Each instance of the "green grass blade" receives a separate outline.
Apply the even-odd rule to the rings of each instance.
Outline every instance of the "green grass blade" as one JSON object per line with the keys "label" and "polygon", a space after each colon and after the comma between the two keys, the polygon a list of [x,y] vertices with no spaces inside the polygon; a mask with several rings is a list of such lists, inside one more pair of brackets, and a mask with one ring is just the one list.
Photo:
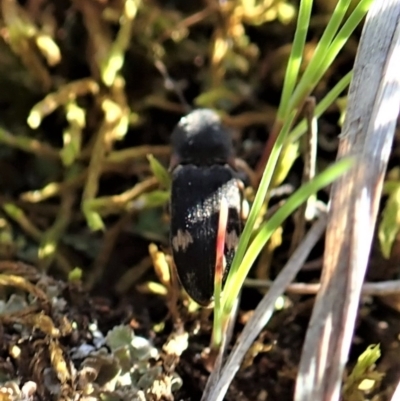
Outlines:
{"label": "green grass blade", "polygon": [[290,109],[297,108],[307,95],[308,96],[315,87],[337,56],[340,51],[366,14],[373,0],[360,0],[360,2],[351,14],[337,34],[328,47],[324,49],[320,48],[320,53],[317,60],[314,53],[313,58],[302,77],[292,96],[289,106]]}
{"label": "green grass blade", "polygon": [[246,223],[234,258],[232,262],[231,268],[227,278],[227,286],[231,278],[231,277],[239,267],[241,261],[245,253],[252,234],[255,223],[261,209],[275,169],[279,156],[288,133],[293,123],[295,117],[295,113],[292,113],[290,117],[286,119],[285,123],[275,143],[265,169],[258,189]]}
{"label": "green grass blade", "polygon": [[284,205],[266,222],[261,227],[248,249],[243,259],[239,269],[236,271],[229,284],[229,290],[224,292],[223,297],[223,306],[224,310],[223,314],[229,314],[252,265],[273,233],[295,210],[311,196],[334,181],[348,170],[353,165],[354,159],[350,158],[346,158],[337,162],[318,175],[313,179],[299,188],[294,194],[290,196]]}
{"label": "green grass blade", "polygon": [[[353,75],[352,70],[343,77],[341,79],[328,93],[318,104],[315,109],[315,117],[318,118],[330,107],[339,96],[349,85]],[[303,135],[307,129],[307,123],[304,119],[288,134],[288,141],[293,142]]]}
{"label": "green grass blade", "polygon": [[292,47],[286,70],[281,99],[277,115],[278,120],[284,120],[288,113],[288,108],[289,102],[297,81],[302,61],[308,28],[309,26],[313,0],[303,0],[300,4],[299,12],[297,21],[297,25],[295,33]]}
{"label": "green grass blade", "polygon": [[361,0],[360,2],[351,14],[340,30],[329,48],[328,52],[326,53],[322,63],[319,71],[315,78],[316,81],[320,80],[326,71],[333,62],[339,53],[362,20],[365,16],[368,11],[374,0]]}
{"label": "green grass blade", "polygon": [[290,103],[292,107],[298,107],[301,100],[306,92],[311,90],[309,88],[313,86],[313,84],[318,82],[313,76],[321,69],[321,65],[323,64],[328,50],[337,33],[350,4],[352,0],[339,0],[323,34],[317,45],[313,55],[293,95],[293,99]]}

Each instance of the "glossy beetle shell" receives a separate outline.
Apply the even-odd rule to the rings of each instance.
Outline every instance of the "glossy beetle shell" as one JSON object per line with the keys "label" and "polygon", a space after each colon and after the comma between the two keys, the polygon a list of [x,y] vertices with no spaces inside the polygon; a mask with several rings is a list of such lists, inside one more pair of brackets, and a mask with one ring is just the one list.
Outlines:
{"label": "glossy beetle shell", "polygon": [[233,145],[230,134],[222,125],[219,116],[210,109],[197,109],[183,117],[175,128],[171,138],[172,152],[170,167],[172,175],[172,182],[170,208],[171,218],[170,243],[179,280],[189,295],[200,305],[207,306],[212,302],[216,259],[217,238],[221,201],[224,197],[229,210],[225,238],[225,267],[223,278],[224,283],[236,250],[242,228],[241,212],[242,200],[241,186],[235,168]]}
{"label": "glossy beetle shell", "polygon": [[214,278],[216,258],[216,248],[220,206],[223,196],[227,201],[229,209],[225,240],[225,258],[226,262],[223,282],[224,282],[234,256],[241,231],[240,209],[241,205],[241,193],[235,173],[230,167],[217,165],[208,167],[199,167],[191,165],[183,165],[174,170],[172,177],[171,208],[171,232],[170,237],[174,261],[180,281],[187,292],[197,303],[204,306],[208,305],[212,300],[214,288]]}

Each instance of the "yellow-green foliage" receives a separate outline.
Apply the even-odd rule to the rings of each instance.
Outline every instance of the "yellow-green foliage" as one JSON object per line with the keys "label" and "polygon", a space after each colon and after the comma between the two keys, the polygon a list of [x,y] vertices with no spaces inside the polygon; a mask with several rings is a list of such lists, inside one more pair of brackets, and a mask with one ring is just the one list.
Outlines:
{"label": "yellow-green foliage", "polygon": [[397,167],[389,172],[389,180],[385,185],[385,190],[389,195],[389,197],[382,213],[378,234],[382,253],[385,258],[390,258],[392,247],[397,237],[400,230],[400,183],[399,179],[400,175],[400,169]]}
{"label": "yellow-green foliage", "polygon": [[154,175],[162,186],[168,190],[170,189],[171,183],[171,178],[166,168],[164,168],[162,164],[152,155],[148,155],[148,159],[150,164],[150,167]]}
{"label": "yellow-green foliage", "polygon": [[381,380],[384,374],[375,370],[375,364],[381,355],[379,343],[376,345],[370,345],[359,358],[353,370],[346,380],[343,389],[343,401],[366,401],[365,394],[374,389]]}

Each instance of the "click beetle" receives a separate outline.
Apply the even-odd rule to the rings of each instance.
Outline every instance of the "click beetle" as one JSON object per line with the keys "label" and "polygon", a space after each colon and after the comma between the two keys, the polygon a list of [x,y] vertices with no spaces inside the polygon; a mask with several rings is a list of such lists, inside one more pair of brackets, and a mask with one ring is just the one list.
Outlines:
{"label": "click beetle", "polygon": [[213,300],[217,237],[221,200],[225,198],[228,209],[228,215],[225,239],[224,253],[225,263],[223,278],[224,283],[230,268],[242,230],[242,195],[243,183],[238,177],[235,165],[234,150],[230,133],[224,128],[218,115],[210,109],[197,109],[182,118],[175,128],[171,136],[172,152],[170,167],[172,178],[170,209],[171,216],[170,243],[178,277],[182,285],[190,297],[202,306],[208,306]]}

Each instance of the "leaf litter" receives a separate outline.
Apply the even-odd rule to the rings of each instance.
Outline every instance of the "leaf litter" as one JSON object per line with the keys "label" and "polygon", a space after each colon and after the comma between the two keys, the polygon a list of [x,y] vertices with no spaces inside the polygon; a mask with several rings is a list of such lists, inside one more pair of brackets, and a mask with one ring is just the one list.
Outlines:
{"label": "leaf litter", "polygon": [[106,400],[164,400],[173,399],[172,393],[182,386],[182,380],[174,369],[177,348],[182,341],[174,337],[159,351],[150,340],[135,334],[134,330],[129,324],[116,326],[103,335],[97,324],[102,315],[96,311],[95,301],[82,289],[80,282],[72,281],[67,283],[56,280],[38,271],[33,267],[22,263],[0,262],[0,282],[4,297],[0,302],[0,321],[1,339],[0,376],[1,384],[0,397],[1,401],[34,400],[37,394],[41,399],[68,400],[72,399],[89,400],[101,399]]}

